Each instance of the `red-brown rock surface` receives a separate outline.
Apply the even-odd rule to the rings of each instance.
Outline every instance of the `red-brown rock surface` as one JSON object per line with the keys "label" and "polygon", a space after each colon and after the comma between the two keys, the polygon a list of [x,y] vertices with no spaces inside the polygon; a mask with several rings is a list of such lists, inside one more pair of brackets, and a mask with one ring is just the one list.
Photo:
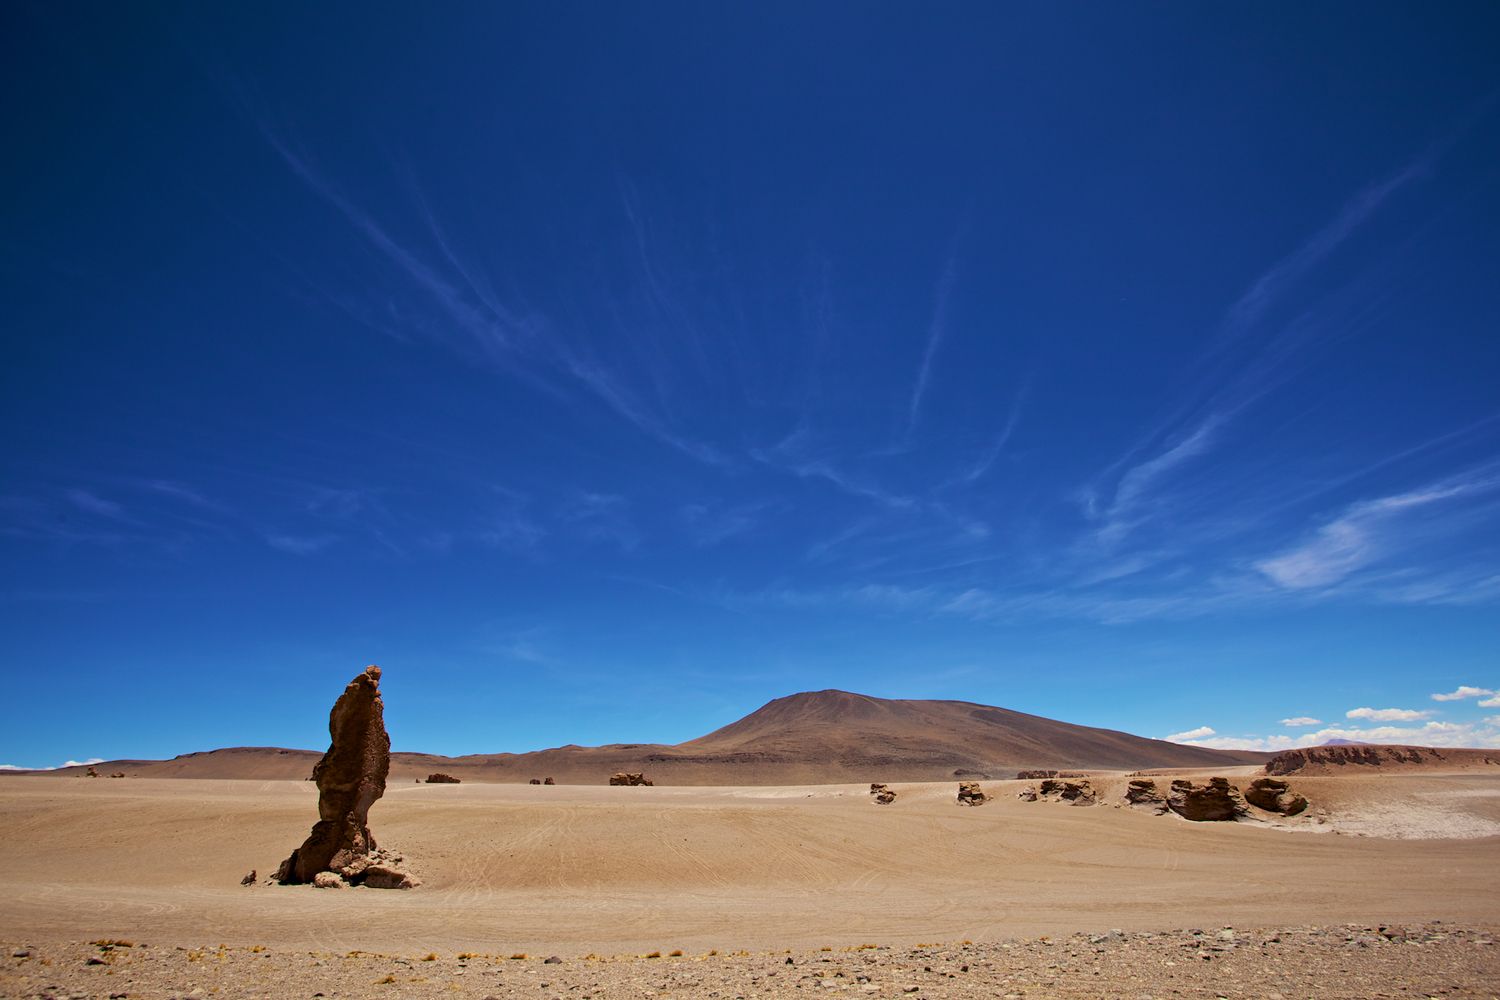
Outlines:
{"label": "red-brown rock surface", "polygon": [[1251,804],[1265,810],[1288,816],[1300,814],[1308,807],[1308,800],[1303,796],[1291,791],[1287,782],[1272,778],[1259,778],[1252,781],[1244,791],[1244,797]]}
{"label": "red-brown rock surface", "polygon": [[1237,790],[1224,777],[1211,777],[1205,785],[1199,786],[1185,779],[1173,780],[1166,803],[1172,811],[1192,821],[1233,821],[1245,814],[1245,806]]}
{"label": "red-brown rock surface", "polygon": [[280,867],[275,878],[284,884],[309,883],[319,872],[338,871],[370,853],[376,845],[368,827],[368,810],[383,794],[390,764],[390,741],[383,722],[383,705],[378,688],[381,670],[372,665],[348,684],[330,712],[331,745],[312,773],[319,789],[319,820],[304,843]]}

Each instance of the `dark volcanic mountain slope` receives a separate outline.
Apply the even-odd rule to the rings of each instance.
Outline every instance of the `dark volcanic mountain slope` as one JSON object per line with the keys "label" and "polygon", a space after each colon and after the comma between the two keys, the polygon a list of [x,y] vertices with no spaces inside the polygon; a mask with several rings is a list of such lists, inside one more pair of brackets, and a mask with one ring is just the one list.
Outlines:
{"label": "dark volcanic mountain slope", "polygon": [[999,774],[1024,767],[1127,769],[1158,767],[1205,767],[1263,761],[1268,755],[1185,746],[1104,729],[1075,725],[995,707],[960,701],[890,700],[831,690],[799,694],[774,700],[747,717],[703,737],[680,745],[677,750],[708,756],[736,754],[787,760],[817,760],[844,767],[913,765],[954,770]]}
{"label": "dark volcanic mountain slope", "polygon": [[[408,752],[392,753],[390,784],[411,783],[439,770],[467,781],[524,782],[549,776],[562,783],[603,784],[614,771],[643,771],[658,784],[699,785],[750,785],[949,780],[958,777],[1010,778],[1016,770],[1035,768],[1131,770],[1135,769],[1214,767],[1263,763],[1269,754],[1199,748],[1051,720],[1005,709],[959,701],[889,700],[832,690],[804,693],[777,699],[735,723],[681,745],[621,744],[593,747],[568,746],[519,754],[474,755],[455,758]],[[168,761],[114,761],[95,765],[102,775],[122,771],[129,777],[300,779],[310,774],[317,752],[271,748],[234,748],[180,756]],[[51,773],[82,773],[82,768]]]}

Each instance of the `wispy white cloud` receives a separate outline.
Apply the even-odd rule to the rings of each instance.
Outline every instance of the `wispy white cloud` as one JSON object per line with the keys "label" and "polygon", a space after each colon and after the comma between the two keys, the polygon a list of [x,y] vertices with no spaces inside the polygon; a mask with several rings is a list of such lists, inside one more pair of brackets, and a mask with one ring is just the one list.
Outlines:
{"label": "wispy white cloud", "polygon": [[1464,475],[1441,480],[1411,491],[1352,504],[1333,520],[1318,528],[1311,538],[1275,556],[1254,563],[1255,568],[1280,587],[1299,591],[1330,586],[1380,559],[1407,536],[1394,530],[1431,507],[1495,492],[1500,486],[1500,476],[1492,465],[1485,465]]}
{"label": "wispy white cloud", "polygon": [[686,504],[680,510],[681,519],[694,544],[700,547],[711,547],[752,531],[759,523],[762,505],[756,504],[722,507],[703,504]]}
{"label": "wispy white cloud", "polygon": [[1154,485],[1186,463],[1208,451],[1214,442],[1221,420],[1218,416],[1209,416],[1190,433],[1154,457],[1132,467],[1121,477],[1112,501],[1102,515],[1103,523],[1097,532],[1098,539],[1105,545],[1117,544],[1147,516],[1143,511],[1143,502]]}
{"label": "wispy white cloud", "polygon": [[1430,155],[1424,155],[1386,178],[1367,187],[1344,205],[1337,216],[1289,255],[1281,259],[1256,279],[1228,311],[1221,334],[1224,338],[1235,339],[1243,336],[1255,328],[1267,312],[1279,304],[1297,284],[1329,258],[1342,245],[1346,242],[1397,193],[1430,171]]}
{"label": "wispy white cloud", "polygon": [[1002,454],[1014,433],[1029,390],[1031,380],[1029,376],[1023,383],[1012,399],[1006,420],[992,444],[973,466],[946,485],[972,484],[985,476]]}
{"label": "wispy white cloud", "polygon": [[934,305],[921,362],[918,368],[909,402],[905,436],[908,441],[915,429],[931,375],[933,360],[946,333],[948,306],[955,280],[956,260],[950,256],[945,265],[938,282],[934,298]]}
{"label": "wispy white cloud", "polygon": [[302,536],[286,534],[267,534],[264,539],[270,546],[284,552],[296,555],[312,555],[325,549],[337,541],[336,536],[329,535]]}
{"label": "wispy white cloud", "polygon": [[[299,180],[346,219],[359,235],[440,309],[447,321],[440,329],[461,334],[465,348],[486,362],[552,395],[564,395],[560,382],[568,379],[643,433],[697,461],[722,468],[733,464],[719,449],[681,433],[626,388],[621,379],[604,365],[581,355],[541,318],[506,306],[496,294],[492,284],[473,266],[464,262],[440,226],[413,179],[410,183],[419,209],[447,267],[432,262],[394,236],[375,217],[357,204],[261,119],[256,121],[265,139]],[[650,365],[647,369],[660,375],[661,365]]]}
{"label": "wispy white cloud", "polygon": [[74,488],[66,491],[66,497],[78,509],[87,513],[111,519],[124,520],[125,514],[123,506],[116,502],[99,496],[87,490]]}
{"label": "wispy white cloud", "polygon": [[1362,719],[1374,721],[1413,721],[1423,719],[1433,715],[1431,711],[1394,708],[1377,709],[1368,707],[1361,707],[1350,710],[1345,713],[1346,717],[1352,719]]}
{"label": "wispy white cloud", "polygon": [[1280,719],[1280,725],[1291,727],[1302,727],[1322,724],[1321,720],[1311,717],[1303,716]]}
{"label": "wispy white cloud", "polygon": [[1432,700],[1443,702],[1458,701],[1473,698],[1482,698],[1495,695],[1495,690],[1466,685],[1461,685],[1456,690],[1446,693],[1435,693],[1430,696]]}
{"label": "wispy white cloud", "polygon": [[1481,707],[1488,708],[1500,708],[1500,696],[1488,698],[1479,701],[1477,704]]}
{"label": "wispy white cloud", "polygon": [[568,498],[559,511],[559,517],[572,525],[575,531],[590,539],[611,542],[626,552],[633,551],[640,543],[640,533],[631,519],[628,499],[619,495],[578,490]]}
{"label": "wispy white cloud", "polygon": [[1216,735],[1216,731],[1212,728],[1205,725],[1186,731],[1165,736],[1165,740],[1169,742],[1183,742],[1202,739]]}

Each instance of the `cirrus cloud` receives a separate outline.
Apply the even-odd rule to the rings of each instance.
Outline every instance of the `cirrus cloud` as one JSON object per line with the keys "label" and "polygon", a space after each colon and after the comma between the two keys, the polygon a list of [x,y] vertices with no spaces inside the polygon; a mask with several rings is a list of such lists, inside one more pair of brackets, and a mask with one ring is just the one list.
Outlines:
{"label": "cirrus cloud", "polygon": [[1320,719],[1305,716],[1294,717],[1281,719],[1279,724],[1289,727],[1299,727],[1317,725],[1323,724]]}

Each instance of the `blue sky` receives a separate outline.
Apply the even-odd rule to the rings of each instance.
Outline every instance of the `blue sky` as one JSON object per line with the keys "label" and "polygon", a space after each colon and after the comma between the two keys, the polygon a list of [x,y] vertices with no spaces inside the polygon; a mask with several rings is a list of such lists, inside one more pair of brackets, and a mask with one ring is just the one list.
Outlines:
{"label": "blue sky", "polygon": [[0,763],[29,766],[240,745],[322,746],[330,698],[367,662],[381,663],[395,747],[458,754],[580,743],[686,740],[792,691],[837,687],[890,697],[960,698],[1154,736],[1268,748],[1344,737],[1500,746],[1500,68],[1495,7],[1356,4],[1304,8],[956,6],[920,12],[896,5],[382,6],[8,5],[0,96],[9,144],[3,231],[5,466],[0,488]]}

